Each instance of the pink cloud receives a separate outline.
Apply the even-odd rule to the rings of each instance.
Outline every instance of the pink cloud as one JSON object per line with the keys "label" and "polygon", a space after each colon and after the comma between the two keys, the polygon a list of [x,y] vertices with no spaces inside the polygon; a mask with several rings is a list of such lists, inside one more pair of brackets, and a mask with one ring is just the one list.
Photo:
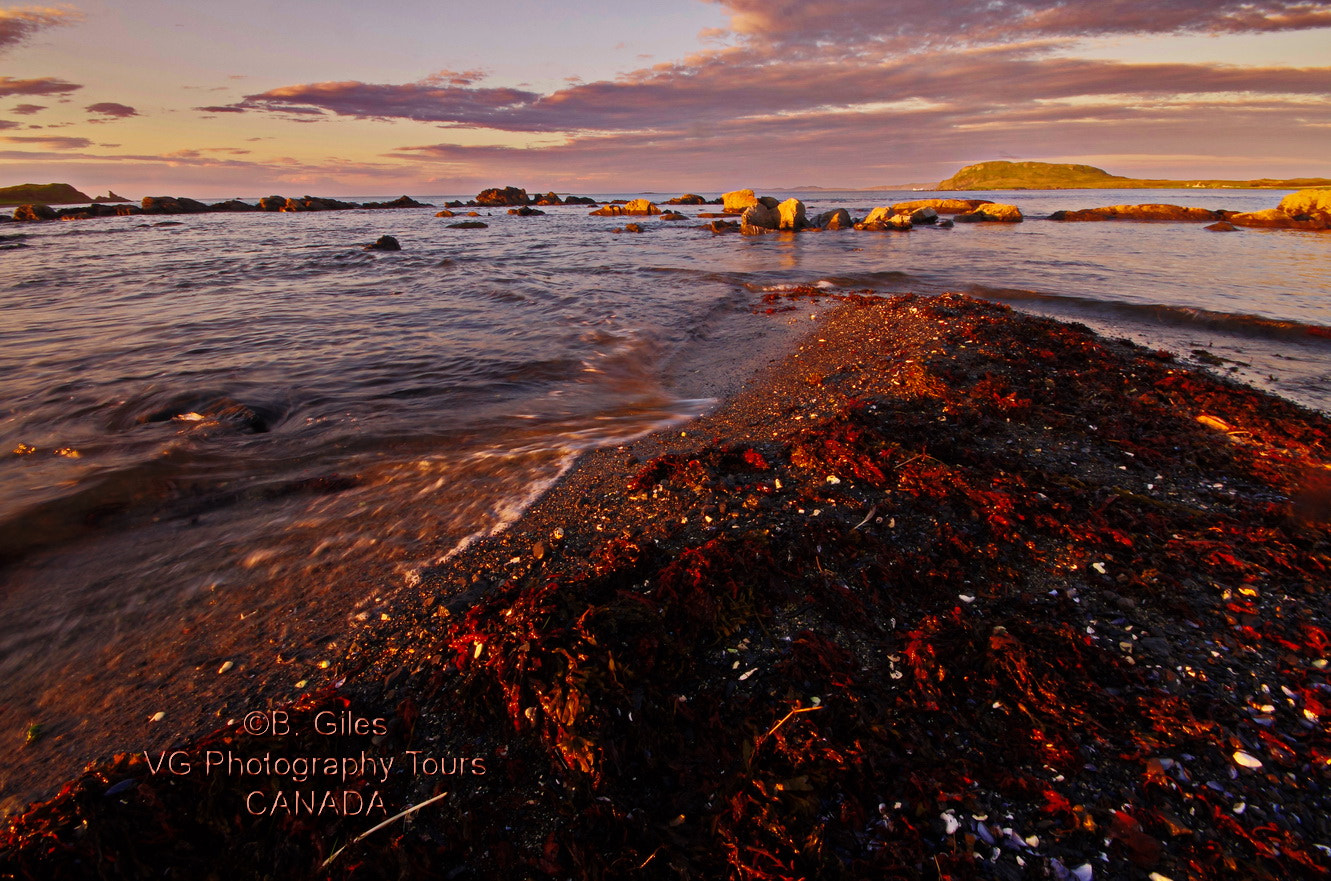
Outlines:
{"label": "pink cloud", "polygon": [[130,106],[114,102],[101,102],[89,105],[85,109],[89,112],[109,118],[123,119],[138,116],[138,111]]}
{"label": "pink cloud", "polygon": [[0,51],[23,43],[39,30],[71,23],[80,19],[80,15],[74,10],[43,7],[20,7],[9,9],[0,9]]}
{"label": "pink cloud", "polygon": [[5,76],[0,76],[0,97],[16,95],[61,95],[81,89],[82,85],[48,77],[31,79],[17,79]]}
{"label": "pink cloud", "polygon": [[942,4],[932,0],[708,0],[730,11],[732,31],[761,42],[810,44],[817,41],[884,42],[895,45],[917,41],[935,45],[977,43],[1017,39],[1025,35],[1069,37],[1105,34],[1274,31],[1331,26],[1331,4],[1301,0],[1157,0],[1148,4],[1134,0],[959,0]]}
{"label": "pink cloud", "polygon": [[21,115],[31,115],[48,108],[44,105],[26,104],[20,104],[14,107],[11,112]]}
{"label": "pink cloud", "polygon": [[52,136],[5,136],[3,140],[16,143],[31,143],[55,149],[83,149],[92,145],[92,141],[86,138],[78,137]]}

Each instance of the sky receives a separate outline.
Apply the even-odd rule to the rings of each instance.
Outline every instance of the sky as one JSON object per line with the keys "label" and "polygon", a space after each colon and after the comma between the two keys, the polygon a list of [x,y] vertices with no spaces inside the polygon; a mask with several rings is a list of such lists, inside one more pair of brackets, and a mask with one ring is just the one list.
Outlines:
{"label": "sky", "polygon": [[472,194],[489,185],[577,193],[718,191],[747,187],[859,187],[939,181],[966,164],[995,159],[1086,163],[1128,176],[1174,178],[1331,177],[1331,3],[1296,0],[609,0],[401,0],[384,8],[345,0],[227,0],[86,0],[56,7],[0,2],[0,184],[68,182],[91,194],[194,196]]}

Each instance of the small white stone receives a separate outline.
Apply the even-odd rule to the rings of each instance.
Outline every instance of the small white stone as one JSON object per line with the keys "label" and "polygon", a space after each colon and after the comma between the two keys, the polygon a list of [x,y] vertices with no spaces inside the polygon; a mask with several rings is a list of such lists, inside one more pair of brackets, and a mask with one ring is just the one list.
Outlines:
{"label": "small white stone", "polygon": [[1243,767],[1255,769],[1261,768],[1263,764],[1261,760],[1242,750],[1238,750],[1233,753],[1233,759],[1235,763]]}

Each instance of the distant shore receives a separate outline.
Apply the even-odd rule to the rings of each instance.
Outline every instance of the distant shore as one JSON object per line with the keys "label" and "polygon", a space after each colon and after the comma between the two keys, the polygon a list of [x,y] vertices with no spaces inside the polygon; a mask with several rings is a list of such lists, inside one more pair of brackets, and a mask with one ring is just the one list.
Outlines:
{"label": "distant shore", "polygon": [[[1095,878],[1326,874],[1327,803],[1324,725],[1331,611],[1319,584],[1331,551],[1331,421],[1286,402],[1179,367],[1170,356],[954,294],[931,298],[849,296],[791,355],[761,372],[726,407],[681,429],[591,454],[505,534],[479,542],[382,605],[329,670],[329,687],[281,709],[288,734],[236,724],[183,744],[174,774],[133,753],[101,765],[0,833],[0,872],[80,878],[105,859],[158,875],[169,869],[294,878],[337,877],[641,877],[843,877],[940,872],[971,878],[1094,868]],[[832,306],[822,290],[773,293],[754,309],[779,317]],[[272,769],[275,757],[351,760],[300,782]],[[340,809],[299,813],[301,791],[335,792]],[[447,795],[336,854],[360,832],[446,791]],[[212,754],[236,759],[238,772],[205,774]]]}

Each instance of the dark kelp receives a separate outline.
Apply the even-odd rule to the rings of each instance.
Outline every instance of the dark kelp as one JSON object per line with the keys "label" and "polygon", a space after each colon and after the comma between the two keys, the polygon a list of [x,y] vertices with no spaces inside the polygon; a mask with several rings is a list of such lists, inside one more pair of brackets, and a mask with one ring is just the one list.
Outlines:
{"label": "dark kelp", "polygon": [[[193,757],[224,744],[238,753],[484,756],[484,778],[406,773],[341,781],[339,789],[383,793],[389,815],[447,790],[446,798],[351,845],[324,869],[332,853],[383,817],[250,815],[245,789],[276,790],[291,783],[152,774],[141,755],[100,764],[0,835],[0,870],[22,878],[253,877],[310,878],[1055,878],[1089,862],[1097,878],[1283,878],[1327,875],[1329,829],[1326,654],[1330,426],[1320,415],[1176,365],[1170,356],[961,296],[886,299],[857,295],[751,392],[677,435],[596,454],[504,536],[476,544],[398,603],[390,623],[366,629],[340,665],[347,684],[289,708],[298,720],[330,709],[389,719],[380,736],[259,738],[231,726],[189,745]],[[804,289],[782,299],[827,295]]]}

